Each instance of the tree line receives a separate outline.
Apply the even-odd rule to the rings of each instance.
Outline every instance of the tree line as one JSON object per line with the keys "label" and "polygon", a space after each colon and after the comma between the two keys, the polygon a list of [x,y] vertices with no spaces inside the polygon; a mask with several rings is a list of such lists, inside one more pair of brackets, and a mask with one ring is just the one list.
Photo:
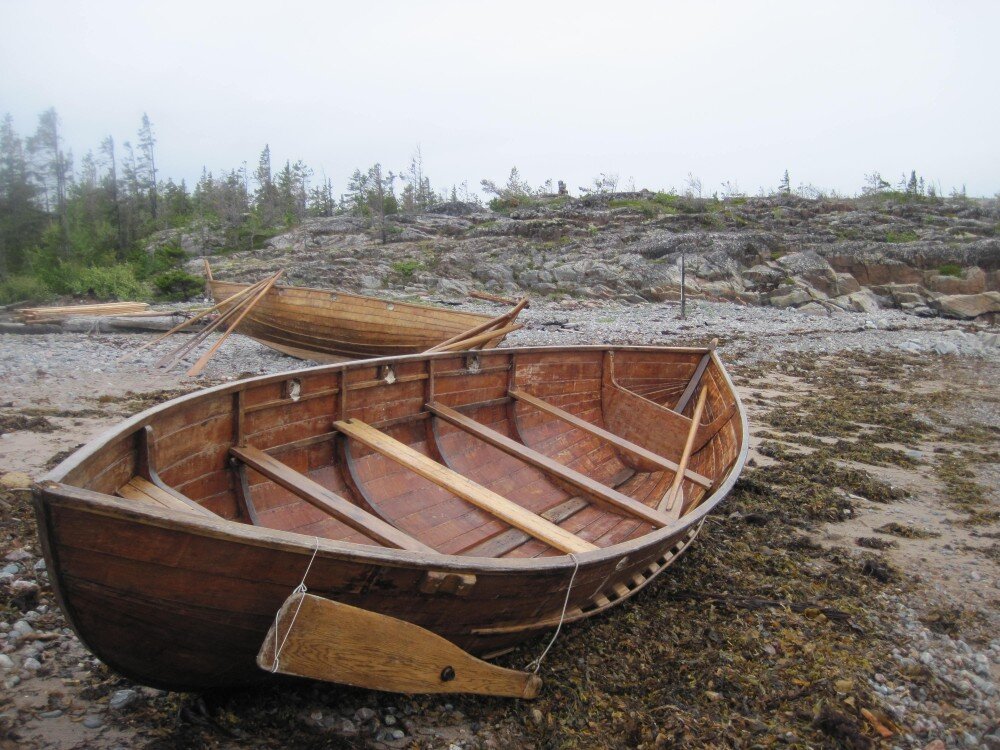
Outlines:
{"label": "tree line", "polygon": [[[151,119],[144,113],[134,139],[118,143],[110,134],[76,163],[73,154],[65,148],[60,119],[54,108],[40,114],[35,132],[25,137],[17,133],[9,113],[0,122],[0,285],[20,277],[19,288],[33,297],[48,293],[78,293],[81,277],[100,277],[99,269],[120,266],[114,273],[134,286],[127,292],[140,293],[145,283],[167,296],[188,292],[196,284],[177,269],[184,253],[169,246],[151,254],[145,250],[149,236],[163,229],[205,225],[222,230],[229,249],[248,249],[306,217],[347,213],[367,218],[386,241],[385,216],[398,212],[420,212],[434,203],[449,199],[478,201],[465,184],[446,193],[433,190],[418,146],[407,168],[394,173],[378,163],[352,173],[345,192],[335,196],[332,180],[324,175],[316,181],[314,171],[300,160],[273,165],[269,145],[265,145],[253,170],[244,165],[216,173],[205,168],[193,189],[182,179],[163,178],[157,165],[157,140]],[[0,293],[0,303],[17,294],[10,289]]]}

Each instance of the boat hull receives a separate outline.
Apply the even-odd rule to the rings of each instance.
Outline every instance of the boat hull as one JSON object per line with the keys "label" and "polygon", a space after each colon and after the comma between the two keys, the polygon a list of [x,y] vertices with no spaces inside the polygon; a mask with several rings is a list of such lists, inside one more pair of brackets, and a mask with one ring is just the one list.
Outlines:
{"label": "boat hull", "polygon": [[[487,557],[472,554],[410,551],[311,535],[315,521],[284,530],[245,522],[236,503],[237,482],[230,465],[229,447],[244,443],[268,450],[304,471],[325,461],[331,417],[354,416],[403,438],[410,427],[431,430],[432,418],[424,411],[430,374],[437,377],[433,399],[475,401],[473,413],[489,416],[513,379],[544,394],[544,385],[572,396],[572,387],[554,377],[560,372],[574,383],[581,404],[601,403],[600,374],[606,348],[585,347],[569,349],[531,349],[405,357],[314,368],[228,384],[171,401],[134,417],[74,454],[34,488],[35,509],[46,561],[59,602],[84,644],[110,667],[139,682],[163,688],[189,690],[250,684],[271,678],[254,661],[277,610],[302,579],[311,593],[420,625],[478,656],[496,654],[556,626],[563,616],[567,623],[593,616],[633,596],[671,564],[693,540],[707,515],[730,491],[746,458],[746,419],[721,363],[711,370],[715,415],[736,404],[730,423],[692,459],[691,468],[712,476],[711,490],[689,490],[682,517],[664,528],[648,529],[608,515],[623,531],[596,538],[603,546],[570,556],[524,544],[517,556]],[[140,469],[139,437],[148,426],[163,435],[156,449],[163,479],[215,515],[201,516],[133,502],[113,493]],[[702,350],[618,348],[622,384],[649,384],[648,370],[664,352],[681,352],[685,361],[669,381],[688,376]],[[341,460],[353,466],[356,496],[372,511],[391,518],[389,501],[380,504],[375,488],[394,485],[390,477],[364,471],[375,459],[356,453]],[[554,423],[522,414],[517,421],[523,442],[543,447],[566,443],[563,432],[553,438]],[[619,484],[651,506],[664,487],[664,475],[629,473]],[[499,489],[508,472],[499,457],[492,462],[474,461],[471,478]],[[458,450],[458,435],[441,435],[439,460],[457,468],[468,454]],[[554,453],[580,469],[595,461],[596,450],[577,455]],[[518,481],[511,498],[530,508],[532,484]],[[479,549],[500,539],[485,520]],[[607,471],[621,466],[608,451]],[[423,515],[417,512],[407,523],[421,523]],[[434,545],[447,551],[450,538]]]}
{"label": "boat hull", "polygon": [[[237,326],[237,331],[290,356],[320,362],[338,362],[350,359],[418,353],[489,320],[490,316],[307,287],[274,286]],[[246,289],[250,285],[213,280],[210,283],[214,300],[222,301]],[[495,347],[499,338],[489,343]]]}

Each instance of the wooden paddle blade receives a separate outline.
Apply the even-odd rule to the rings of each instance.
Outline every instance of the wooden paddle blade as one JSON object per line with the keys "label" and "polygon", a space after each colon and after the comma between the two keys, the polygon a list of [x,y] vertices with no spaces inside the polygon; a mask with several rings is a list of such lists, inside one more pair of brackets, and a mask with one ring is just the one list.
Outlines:
{"label": "wooden paddle blade", "polygon": [[[406,693],[469,693],[529,699],[537,697],[542,681],[537,675],[496,666],[475,657],[443,638],[419,626],[391,617],[312,595],[295,592],[285,601],[258,654],[257,663],[263,670],[383,691]],[[280,647],[278,663],[275,670],[276,642]]]}

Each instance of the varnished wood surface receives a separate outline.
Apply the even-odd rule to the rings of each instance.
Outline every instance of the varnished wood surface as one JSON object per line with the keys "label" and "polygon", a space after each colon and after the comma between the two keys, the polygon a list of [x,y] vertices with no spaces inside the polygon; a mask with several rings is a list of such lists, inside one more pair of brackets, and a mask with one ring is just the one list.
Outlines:
{"label": "varnished wood surface", "polygon": [[498,667],[473,657],[438,635],[405,621],[307,594],[294,593],[283,605],[274,624],[265,638],[257,660],[263,670],[397,693],[468,693],[529,699],[537,697],[542,680],[534,674]]}
{"label": "varnished wood surface", "polygon": [[[41,538],[61,606],[87,646],[118,671],[147,684],[184,689],[244,684],[267,678],[254,661],[272,619],[317,553],[306,585],[318,596],[411,622],[476,655],[496,653],[557,621],[575,564],[553,538],[539,539],[533,532],[544,528],[575,545],[579,569],[570,595],[568,620],[591,616],[627,598],[664,568],[735,482],[746,456],[746,422],[726,372],[714,352],[701,378],[705,396],[703,425],[714,425],[703,446],[691,450],[688,469],[710,480],[712,489],[686,480],[678,497],[679,519],[663,525],[659,516],[642,517],[595,497],[569,481],[576,475],[627,498],[651,515],[675,475],[659,463],[651,470],[635,470],[617,445],[573,424],[577,420],[613,430],[604,410],[606,346],[417,355],[320,367],[233,383],[189,395],[137,415],[68,458],[34,491]],[[659,412],[675,405],[705,353],[705,349],[621,347],[614,349],[614,381],[618,389],[638,394]],[[155,431],[154,467],[164,485],[210,513],[204,516],[125,496],[143,471],[140,439],[147,426]],[[328,492],[366,520],[361,529],[311,502]],[[367,532],[378,526],[424,547],[387,547]],[[569,421],[507,395],[515,388],[574,417]],[[232,465],[230,457],[242,451],[282,477]],[[337,423],[369,425],[367,442],[336,428]],[[468,431],[434,414],[435,410],[479,424]],[[453,493],[460,485],[486,508]],[[507,451],[479,438],[502,436]],[[530,532],[508,522],[529,520]],[[496,516],[499,505],[518,518]]]}
{"label": "varnished wood surface", "polygon": [[[278,286],[271,290],[240,324],[237,330],[289,355],[326,362],[333,357],[359,358],[421,352],[447,339],[491,320],[490,316],[409,303],[383,300],[377,298],[306,287]],[[250,286],[214,280],[209,282],[215,299],[224,299]],[[481,342],[494,347],[509,330]]]}

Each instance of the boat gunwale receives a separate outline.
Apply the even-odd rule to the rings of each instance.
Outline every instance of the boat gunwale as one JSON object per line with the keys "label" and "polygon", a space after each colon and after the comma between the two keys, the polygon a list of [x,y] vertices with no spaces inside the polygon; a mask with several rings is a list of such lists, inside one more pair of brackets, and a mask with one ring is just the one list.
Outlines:
{"label": "boat gunwale", "polygon": [[[269,547],[311,555],[316,549],[324,558],[358,560],[401,567],[428,566],[457,572],[512,573],[531,571],[546,572],[571,568],[576,564],[568,554],[539,558],[496,558],[409,551],[347,542],[246,524],[223,518],[202,517],[137,505],[113,496],[65,483],[63,478],[118,438],[122,439],[154,421],[157,416],[184,403],[245,390],[248,384],[261,385],[301,377],[303,373],[339,372],[406,362],[454,358],[462,352],[439,352],[386,357],[322,365],[249,378],[194,391],[149,408],[104,431],[65,459],[33,485],[36,508],[56,498],[66,504],[84,504],[90,512],[261,547]],[[720,485],[692,511],[670,524],[633,539],[573,556],[580,565],[595,564],[617,557],[624,557],[684,532],[707,516],[729,493],[740,475],[749,451],[749,427],[745,410],[729,374],[716,353],[710,353],[732,395],[741,421],[742,437],[740,450]],[[518,355],[594,351],[706,353],[705,347],[587,345],[582,346],[528,347],[494,349],[485,355],[504,354]]]}
{"label": "boat gunwale", "polygon": [[[390,299],[375,296],[365,295],[318,287],[277,284],[273,287],[276,292],[283,293],[291,292],[312,294],[317,293],[329,296],[335,294],[337,302],[343,297],[358,300],[389,304],[441,313],[478,318],[485,322],[494,318],[490,314],[449,308],[444,306]],[[246,287],[253,286],[249,283],[229,281],[215,278],[209,280],[209,285],[222,284]]]}

